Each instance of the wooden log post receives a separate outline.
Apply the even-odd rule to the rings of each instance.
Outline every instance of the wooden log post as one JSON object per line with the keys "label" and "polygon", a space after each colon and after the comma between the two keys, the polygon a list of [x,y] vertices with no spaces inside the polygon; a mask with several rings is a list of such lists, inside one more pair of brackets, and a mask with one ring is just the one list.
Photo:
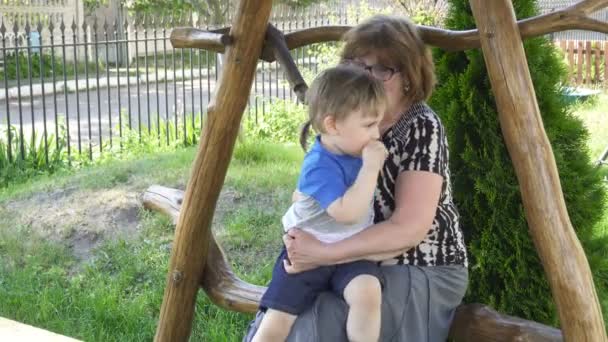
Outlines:
{"label": "wooden log post", "polygon": [[256,67],[262,48],[272,4],[272,0],[241,0],[230,31],[230,36],[234,43],[227,47],[223,72],[219,80],[216,93],[208,108],[208,119],[204,128],[199,150],[192,168],[192,172],[181,208],[171,255],[166,287],[158,325],[155,340],[165,342],[187,341],[191,331],[196,295],[200,285],[209,251],[210,228],[214,212],[232,154],[242,115],[247,103]]}
{"label": "wooden log post", "polygon": [[565,340],[576,342],[593,342],[606,341],[606,332],[598,299],[587,260],[569,219],[551,146],[545,133],[512,4],[509,0],[470,0],[471,5],[480,35],[482,49],[496,100],[502,132],[517,175],[530,232],[544,268],[557,306]]}

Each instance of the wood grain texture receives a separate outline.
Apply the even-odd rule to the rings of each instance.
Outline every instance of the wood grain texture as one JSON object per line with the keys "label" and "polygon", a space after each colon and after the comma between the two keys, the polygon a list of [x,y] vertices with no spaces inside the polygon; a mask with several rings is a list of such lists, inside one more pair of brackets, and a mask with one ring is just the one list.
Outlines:
{"label": "wood grain texture", "polygon": [[510,342],[514,341],[527,342],[559,342],[563,341],[561,330],[535,322],[499,313],[491,308],[484,305],[475,303],[462,305],[457,310],[450,331],[450,337],[456,342]]}
{"label": "wood grain texture", "polygon": [[189,27],[179,27],[173,29],[170,36],[170,41],[174,47],[187,48],[199,48],[224,53],[226,46],[232,42],[232,38],[226,33],[216,33]]}

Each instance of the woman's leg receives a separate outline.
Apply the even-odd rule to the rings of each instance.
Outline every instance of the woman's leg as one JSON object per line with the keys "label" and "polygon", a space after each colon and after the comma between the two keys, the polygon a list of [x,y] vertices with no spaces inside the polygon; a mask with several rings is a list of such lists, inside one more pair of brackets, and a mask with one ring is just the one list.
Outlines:
{"label": "woman's leg", "polygon": [[461,302],[466,290],[468,282],[468,273],[466,268],[461,266],[445,266],[425,267],[402,265],[382,266],[385,282],[383,293],[382,329],[380,341],[403,342],[407,341],[434,342],[445,342],[447,338],[455,310]]}
{"label": "woman's leg", "polygon": [[449,332],[451,324],[453,320],[456,308],[460,305],[467,289],[468,283],[468,272],[465,267],[453,266],[442,266],[438,267],[428,268],[430,271],[431,287],[430,327],[429,328],[430,332],[429,341],[445,341]]}

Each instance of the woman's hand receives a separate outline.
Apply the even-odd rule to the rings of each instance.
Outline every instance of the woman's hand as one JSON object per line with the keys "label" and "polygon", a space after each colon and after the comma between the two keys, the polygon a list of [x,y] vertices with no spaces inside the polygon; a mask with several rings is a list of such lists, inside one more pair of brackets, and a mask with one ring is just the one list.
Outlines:
{"label": "woman's hand", "polygon": [[284,263],[285,270],[289,273],[297,273],[308,270],[331,263],[329,259],[328,250],[328,245],[318,240],[311,234],[296,228],[292,228],[287,233],[283,235],[283,239],[288,255],[290,263]]}

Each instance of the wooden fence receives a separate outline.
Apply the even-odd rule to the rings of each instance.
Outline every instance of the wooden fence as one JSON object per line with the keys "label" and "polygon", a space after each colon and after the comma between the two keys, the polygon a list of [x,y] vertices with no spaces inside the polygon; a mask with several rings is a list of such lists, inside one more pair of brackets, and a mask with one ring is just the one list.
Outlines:
{"label": "wooden fence", "polygon": [[606,73],[608,69],[608,41],[561,40],[554,42],[561,50],[569,69],[569,84],[572,86],[580,86],[588,88],[608,88],[608,76]]}

